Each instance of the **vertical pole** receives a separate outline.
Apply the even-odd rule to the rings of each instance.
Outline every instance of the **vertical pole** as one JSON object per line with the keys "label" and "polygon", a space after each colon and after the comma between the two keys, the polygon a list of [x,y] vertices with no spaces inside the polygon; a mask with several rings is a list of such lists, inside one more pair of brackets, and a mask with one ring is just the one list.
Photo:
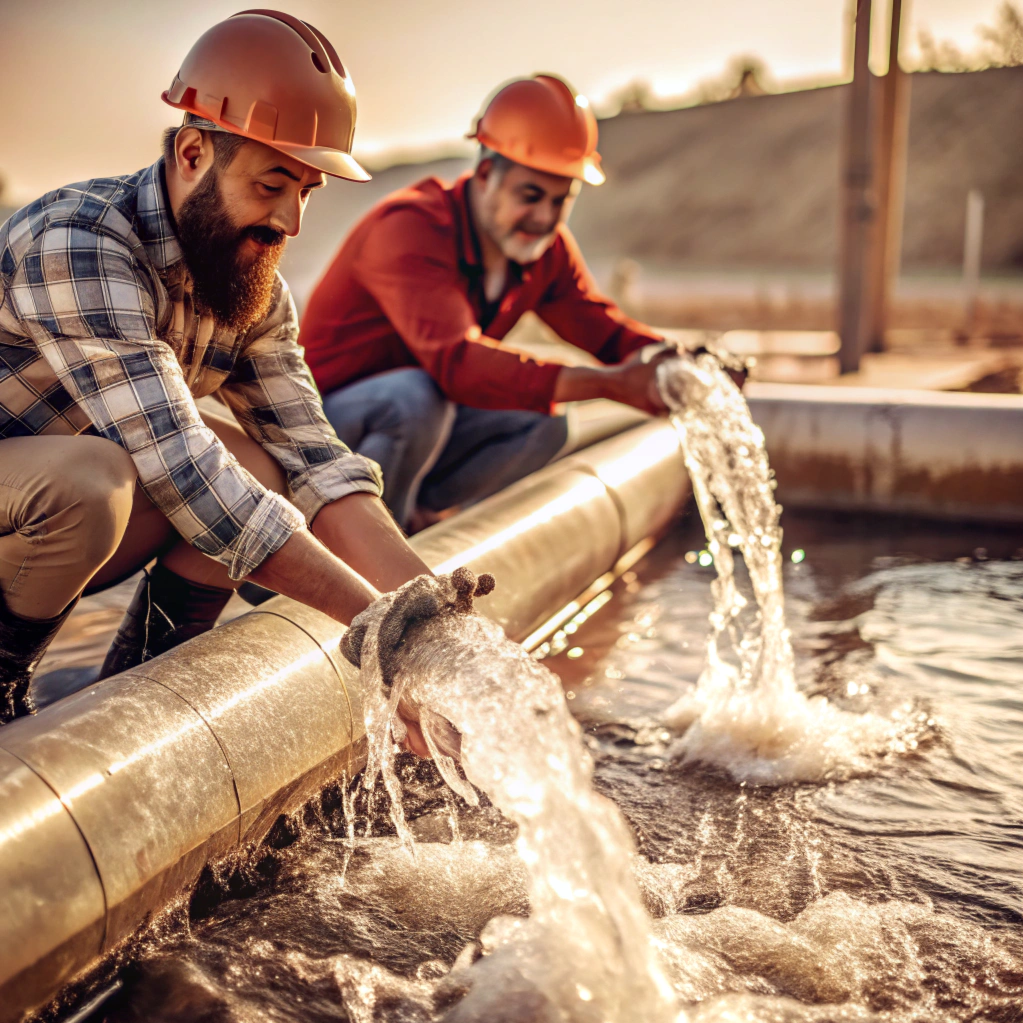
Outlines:
{"label": "vertical pole", "polygon": [[965,310],[965,328],[967,337],[973,336],[976,326],[983,231],[984,201],[982,193],[977,189],[971,189],[967,196],[966,219],[964,246],[963,278]]}
{"label": "vertical pole", "polygon": [[841,339],[840,364],[842,373],[856,372],[873,320],[873,282],[867,266],[874,224],[873,167],[873,141],[871,131],[871,83],[868,63],[870,40],[871,0],[854,0],[856,5],[853,80],[850,89],[846,128],[840,267],[839,330]]}
{"label": "vertical pole", "polygon": [[903,13],[903,0],[892,0],[888,70],[882,82],[878,140],[877,191],[877,218],[872,261],[874,276],[875,305],[869,340],[869,351],[883,351],[891,297],[900,269],[909,110],[909,78],[899,65],[900,32]]}

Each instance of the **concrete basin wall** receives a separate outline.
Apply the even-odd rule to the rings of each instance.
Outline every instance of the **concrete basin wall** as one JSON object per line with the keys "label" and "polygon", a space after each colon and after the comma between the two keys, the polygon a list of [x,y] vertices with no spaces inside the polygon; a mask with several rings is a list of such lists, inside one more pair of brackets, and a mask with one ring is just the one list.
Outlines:
{"label": "concrete basin wall", "polygon": [[753,417],[764,432],[767,448],[778,482],[777,498],[782,505],[919,515],[933,518],[1006,523],[1023,523],[1023,396],[877,389],[871,388],[750,383],[746,393]]}
{"label": "concrete basin wall", "polygon": [[[361,770],[366,752],[357,674],[337,652],[343,626],[285,597],[279,598],[175,650],[0,729],[0,1022],[7,1023],[40,1005],[190,888],[206,863],[263,838],[280,814],[295,809],[335,778]],[[688,485],[676,432],[664,421],[647,423],[569,456],[412,540],[430,567],[445,573],[463,564],[495,574],[499,589],[480,606],[520,641],[610,569],[633,544],[661,530],[689,498]]]}

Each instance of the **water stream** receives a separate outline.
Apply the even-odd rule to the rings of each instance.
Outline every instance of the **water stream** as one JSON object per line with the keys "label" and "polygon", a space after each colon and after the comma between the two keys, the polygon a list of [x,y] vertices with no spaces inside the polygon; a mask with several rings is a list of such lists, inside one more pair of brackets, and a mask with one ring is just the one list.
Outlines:
{"label": "water stream", "polygon": [[707,551],[716,570],[705,668],[694,691],[686,693],[663,714],[666,724],[682,735],[673,752],[684,760],[711,763],[724,767],[738,780],[762,785],[847,777],[869,764],[873,757],[889,748],[912,748],[927,723],[916,715],[884,718],[874,714],[844,712],[823,696],[807,697],[796,685],[789,629],[786,624],[781,565],[781,507],[774,501],[774,481],[761,430],[753,423],[745,400],[713,355],[705,354],[693,359],[672,359],[659,366],[659,384],[681,437],[686,464],[707,538]]}

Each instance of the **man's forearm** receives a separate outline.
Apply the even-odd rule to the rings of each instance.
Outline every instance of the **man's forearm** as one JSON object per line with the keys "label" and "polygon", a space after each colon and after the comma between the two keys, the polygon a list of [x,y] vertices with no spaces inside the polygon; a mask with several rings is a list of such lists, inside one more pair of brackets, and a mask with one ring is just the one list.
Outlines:
{"label": "man's forearm", "polygon": [[312,523],[312,532],[327,548],[380,591],[391,591],[415,576],[430,572],[429,568],[413,550],[381,500],[369,494],[358,493],[350,495],[323,507]]}
{"label": "man's forearm", "polygon": [[325,548],[307,529],[297,531],[273,554],[248,576],[251,580],[314,608],[347,625],[379,595],[378,591],[364,578]]}
{"label": "man's forearm", "polygon": [[610,396],[612,373],[606,366],[565,366],[558,375],[554,393],[554,401],[559,403],[573,401],[579,401]]}
{"label": "man's forearm", "polygon": [[314,519],[311,530],[299,530],[279,549],[249,575],[251,580],[317,609],[346,625],[383,591],[393,590],[408,580],[431,571],[412,549],[381,501],[369,494],[353,494],[325,506]]}

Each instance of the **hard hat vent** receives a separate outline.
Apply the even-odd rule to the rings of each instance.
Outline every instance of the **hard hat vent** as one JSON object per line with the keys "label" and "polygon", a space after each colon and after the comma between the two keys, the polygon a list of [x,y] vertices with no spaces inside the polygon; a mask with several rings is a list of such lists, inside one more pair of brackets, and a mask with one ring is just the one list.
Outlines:
{"label": "hard hat vent", "polygon": [[329,69],[324,66],[320,58],[316,53],[311,51],[310,56],[313,64],[319,72],[326,74],[329,73]]}

